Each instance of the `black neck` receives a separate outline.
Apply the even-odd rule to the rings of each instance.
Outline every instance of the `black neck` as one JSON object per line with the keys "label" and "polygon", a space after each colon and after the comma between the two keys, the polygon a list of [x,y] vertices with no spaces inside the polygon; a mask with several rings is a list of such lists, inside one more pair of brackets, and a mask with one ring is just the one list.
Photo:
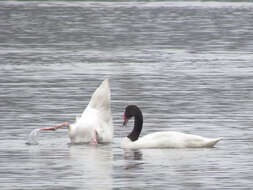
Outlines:
{"label": "black neck", "polygon": [[143,123],[143,118],[142,114],[140,110],[136,110],[136,112],[134,116],[134,127],[132,131],[127,137],[132,141],[136,141],[138,138],[141,132]]}

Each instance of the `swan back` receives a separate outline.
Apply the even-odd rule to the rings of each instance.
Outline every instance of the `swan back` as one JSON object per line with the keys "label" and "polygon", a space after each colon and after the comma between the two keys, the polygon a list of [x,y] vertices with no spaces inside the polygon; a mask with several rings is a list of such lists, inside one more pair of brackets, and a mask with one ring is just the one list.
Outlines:
{"label": "swan back", "polygon": [[156,132],[144,136],[140,138],[136,141],[131,141],[130,139],[126,138],[122,141],[121,146],[123,148],[135,149],[144,148],[195,148],[212,147],[220,140],[222,139],[218,138],[206,138],[201,136],[188,134],[177,132]]}

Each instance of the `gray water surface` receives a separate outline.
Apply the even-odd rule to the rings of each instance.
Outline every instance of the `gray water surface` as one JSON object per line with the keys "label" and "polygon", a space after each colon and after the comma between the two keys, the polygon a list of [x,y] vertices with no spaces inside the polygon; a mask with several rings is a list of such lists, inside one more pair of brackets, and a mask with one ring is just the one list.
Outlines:
{"label": "gray water surface", "polygon": [[[143,189],[252,189],[253,181],[253,56],[253,3],[207,2],[73,2],[14,2],[0,2],[0,180],[0,189]],[[112,97],[112,109],[114,125],[114,138],[112,144],[92,146],[88,145],[71,145],[65,129],[40,134],[38,147],[25,145],[29,133],[36,128],[52,126],[66,121],[73,122],[86,106],[92,93],[105,78],[110,78]],[[216,148],[206,149],[175,149],[123,150],[119,148],[121,139],[130,132],[133,122],[130,122],[127,128],[121,128],[125,105],[136,104],[143,110],[144,124],[142,135],[157,131],[171,130],[211,137],[223,137],[222,141],[217,144]]]}

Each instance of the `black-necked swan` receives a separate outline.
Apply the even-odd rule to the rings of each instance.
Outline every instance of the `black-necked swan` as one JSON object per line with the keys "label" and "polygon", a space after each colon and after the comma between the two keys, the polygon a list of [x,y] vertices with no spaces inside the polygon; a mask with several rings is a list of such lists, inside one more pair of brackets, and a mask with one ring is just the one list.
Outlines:
{"label": "black-necked swan", "polygon": [[170,131],[160,132],[155,132],[144,136],[139,138],[142,128],[143,124],[143,116],[141,110],[135,105],[130,105],[125,108],[123,127],[127,125],[128,120],[134,117],[134,127],[131,133],[127,137],[122,140],[121,144],[121,148],[130,149],[153,148],[197,148],[212,147],[222,138],[207,138],[195,135],[180,133],[182,132],[174,132]]}
{"label": "black-necked swan", "polygon": [[109,82],[108,78],[102,82],[102,83],[96,90],[93,94],[91,98],[89,103],[83,112],[80,118],[76,118],[76,121],[72,124],[66,122],[60,125],[54,126],[55,127],[42,128],[32,131],[31,136],[32,141],[36,143],[33,136],[34,136],[40,131],[49,131],[49,130],[53,131],[59,128],[68,128],[70,138],[72,143],[85,143],[89,142],[92,144],[112,142],[113,134],[111,107],[110,103],[111,101],[111,95]]}

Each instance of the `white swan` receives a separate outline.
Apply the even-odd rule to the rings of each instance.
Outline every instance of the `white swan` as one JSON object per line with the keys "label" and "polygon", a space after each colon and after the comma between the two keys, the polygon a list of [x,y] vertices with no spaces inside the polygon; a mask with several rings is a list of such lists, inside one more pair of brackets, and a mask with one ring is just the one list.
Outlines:
{"label": "white swan", "polygon": [[111,142],[113,137],[112,117],[110,103],[110,97],[111,97],[109,81],[110,80],[106,79],[102,83],[96,90],[93,94],[89,103],[85,110],[83,112],[80,118],[76,119],[75,123],[71,124],[67,122],[63,123],[63,124],[52,127],[39,129],[39,131],[44,130],[44,131],[51,130],[53,131],[59,128],[67,127],[69,130],[69,136],[72,143],[85,143],[89,142],[92,144]]}
{"label": "white swan", "polygon": [[143,118],[141,110],[135,105],[130,105],[126,107],[124,115],[124,121],[123,126],[125,126],[130,118],[134,117],[134,127],[131,133],[127,137],[122,140],[121,144],[121,148],[131,149],[152,148],[196,148],[213,147],[217,142],[221,140],[221,138],[207,138],[195,135],[180,133],[182,132],[157,132],[146,135],[140,138],[138,138],[142,130]]}

